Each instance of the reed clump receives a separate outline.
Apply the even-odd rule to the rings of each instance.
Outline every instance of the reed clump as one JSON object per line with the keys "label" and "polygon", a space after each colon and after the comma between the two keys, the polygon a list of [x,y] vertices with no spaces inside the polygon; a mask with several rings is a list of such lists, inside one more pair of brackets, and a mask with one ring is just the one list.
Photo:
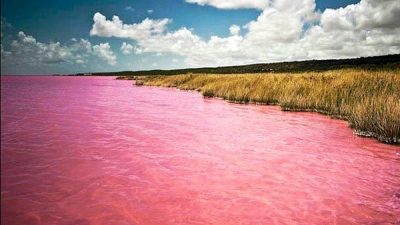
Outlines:
{"label": "reed clump", "polygon": [[233,102],[246,103],[279,104],[283,110],[294,111],[314,111],[347,120],[358,135],[372,136],[384,142],[391,143],[400,143],[400,69],[380,71],[375,71],[348,69],[322,72],[286,73],[240,74],[236,75],[206,74],[192,74],[168,76],[140,76],[136,77],[137,84],[154,86],[173,87],[186,90],[198,90],[206,97],[219,97]]}

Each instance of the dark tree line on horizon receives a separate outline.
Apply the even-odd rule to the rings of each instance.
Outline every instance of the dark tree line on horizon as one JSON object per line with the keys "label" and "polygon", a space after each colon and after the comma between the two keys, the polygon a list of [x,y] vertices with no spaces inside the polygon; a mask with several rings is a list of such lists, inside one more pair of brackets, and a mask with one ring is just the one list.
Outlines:
{"label": "dark tree line on horizon", "polygon": [[340,69],[353,68],[374,70],[375,69],[391,69],[400,68],[400,54],[395,54],[393,55],[377,56],[346,59],[315,60],[299,61],[287,62],[254,64],[237,66],[215,67],[193,68],[166,70],[154,70],[132,71],[109,72],[93,73],[83,73],[73,74],[80,76],[84,75],[103,76],[113,76],[148,75],[172,75],[192,73],[206,73],[229,74],[254,73],[271,72],[279,73],[286,72],[291,72],[324,71],[336,69]]}

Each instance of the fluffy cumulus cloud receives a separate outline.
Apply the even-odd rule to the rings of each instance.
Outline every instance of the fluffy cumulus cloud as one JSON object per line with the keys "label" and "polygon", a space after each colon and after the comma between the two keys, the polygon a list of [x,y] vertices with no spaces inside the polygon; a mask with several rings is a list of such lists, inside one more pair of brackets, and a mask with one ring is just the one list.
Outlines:
{"label": "fluffy cumulus cloud", "polygon": [[121,52],[126,55],[131,54],[133,52],[134,48],[131,44],[128,44],[125,42],[124,41],[120,48]]}
{"label": "fluffy cumulus cloud", "polygon": [[266,8],[269,2],[269,0],[186,0],[187,3],[195,3],[203,6],[207,5],[222,9],[232,9],[247,8],[262,9]]}
{"label": "fluffy cumulus cloud", "polygon": [[239,35],[240,29],[241,28],[237,25],[232,25],[229,29],[231,35]]}
{"label": "fluffy cumulus cloud", "polygon": [[109,43],[101,43],[98,45],[93,46],[93,52],[99,57],[105,61],[110,65],[115,65],[116,63],[116,56],[113,51],[112,51],[110,46]]}
{"label": "fluffy cumulus cloud", "polygon": [[[142,52],[142,50],[138,48],[137,47],[125,42],[123,42],[120,48],[120,49],[122,53],[122,54],[127,55],[134,53],[135,54],[141,54]],[[161,54],[160,52],[159,54]]]}
{"label": "fluffy cumulus cloud", "polygon": [[207,5],[223,9],[252,8],[261,10],[260,14],[255,20],[248,23],[241,32],[240,26],[232,25],[229,29],[230,35],[225,37],[213,36],[206,40],[201,38],[185,27],[172,31],[168,29],[169,19],[153,20],[147,18],[140,23],[126,24],[116,15],[110,20],[100,13],[96,13],[93,18],[94,22],[90,34],[105,37],[115,37],[134,40],[136,44],[130,47],[124,46],[127,53],[135,49],[140,52],[171,53],[184,58],[186,63],[191,66],[208,66],[225,65],[307,59],[338,58],[400,53],[400,5],[397,0],[385,0],[381,1],[363,0],[356,4],[337,9],[328,9],[323,12],[316,11],[316,5],[314,0],[303,0],[293,1],[289,0],[247,1],[205,0],[186,0],[187,2],[202,5]]}
{"label": "fluffy cumulus cloud", "polygon": [[82,65],[88,62],[91,58],[96,57],[104,60],[111,65],[115,65],[116,61],[116,58],[114,54],[110,49],[109,43],[92,46],[91,42],[85,39],[71,39],[71,43],[67,45],[63,45],[59,42],[43,43],[36,40],[33,36],[27,35],[24,32],[20,31],[17,35],[16,39],[12,41],[7,51],[3,49],[3,44],[1,51],[1,59],[5,61],[7,65],[12,64],[21,64],[36,65],[38,66],[48,64],[60,64],[64,63],[71,64],[78,64]]}
{"label": "fluffy cumulus cloud", "polygon": [[33,36],[27,35],[22,31],[18,33],[16,40],[13,40],[10,46],[10,50],[8,56],[18,60],[14,60],[20,63],[36,64],[40,63],[49,64],[64,62],[73,62],[82,58],[88,54],[90,54],[91,46],[90,42],[84,39],[78,40],[80,41],[74,40],[74,43],[69,46],[62,45],[58,42],[51,42],[47,44],[37,41]]}
{"label": "fluffy cumulus cloud", "polygon": [[315,58],[342,57],[347,57],[365,55],[370,55],[391,54],[400,53],[400,5],[398,1],[394,0],[375,1],[371,0],[363,0],[358,4],[352,5],[342,8],[336,10],[328,9],[321,14],[320,24],[312,27],[306,31],[304,38],[301,41],[303,48],[309,50],[309,56]]}
{"label": "fluffy cumulus cloud", "polygon": [[114,16],[111,20],[107,20],[105,16],[100,13],[96,13],[93,18],[94,22],[93,26],[90,32],[90,35],[94,36],[94,35],[98,36],[109,37],[115,36],[116,37],[123,38],[142,39],[151,36],[159,34],[165,31],[167,24],[171,22],[171,19],[153,20],[147,18],[140,23],[134,24],[125,24],[120,20],[118,16]]}

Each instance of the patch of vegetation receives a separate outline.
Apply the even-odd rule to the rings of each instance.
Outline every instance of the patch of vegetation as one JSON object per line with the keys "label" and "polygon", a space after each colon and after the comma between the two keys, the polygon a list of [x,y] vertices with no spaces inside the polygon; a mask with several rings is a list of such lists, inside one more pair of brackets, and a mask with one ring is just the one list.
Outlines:
{"label": "patch of vegetation", "polygon": [[322,72],[286,73],[266,73],[230,75],[218,74],[191,74],[167,76],[144,76],[130,77],[136,80],[136,84],[143,85],[174,87],[185,90],[197,90],[207,97],[219,97],[233,102],[246,103],[279,104],[283,110],[294,111],[315,111],[347,120],[356,133],[365,136],[372,136],[383,142],[400,143],[400,68],[393,68],[389,70],[371,70],[349,69],[334,70]]}
{"label": "patch of vegetation", "polygon": [[355,69],[374,70],[390,70],[393,68],[400,68],[400,54],[392,55],[369,57],[346,59],[320,60],[299,61],[291,62],[269,63],[238,66],[218,67],[192,68],[187,69],[165,70],[132,71],[127,71],[103,73],[77,74],[78,75],[109,76],[130,76],[153,75],[174,75],[191,73],[202,74],[208,74],[212,73],[223,74],[261,73],[269,72],[278,73],[284,73],[288,72],[292,73],[311,72],[318,72],[331,70],[351,68]]}

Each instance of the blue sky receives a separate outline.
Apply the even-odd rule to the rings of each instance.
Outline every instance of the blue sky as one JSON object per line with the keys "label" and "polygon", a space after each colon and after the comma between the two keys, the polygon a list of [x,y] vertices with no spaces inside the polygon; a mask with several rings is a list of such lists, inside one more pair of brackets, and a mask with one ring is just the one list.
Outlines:
{"label": "blue sky", "polygon": [[[304,0],[286,7],[284,0],[265,0],[265,4],[259,0],[261,6],[254,6],[253,3],[232,5],[226,6],[227,1],[211,0],[170,0],[166,1],[144,0],[103,1],[89,0],[84,1],[70,0],[37,1],[19,0],[2,0],[1,4],[2,24],[2,59],[6,59],[1,66],[2,74],[74,73],[78,72],[136,70],[162,68],[162,69],[205,66],[212,66],[316,58],[338,58],[364,55],[363,45],[354,54],[344,49],[339,52],[332,52],[336,46],[321,50],[316,46],[310,46],[307,42],[307,38],[316,37],[321,30],[332,29],[334,22],[327,20],[345,14],[351,16],[369,12],[368,6],[373,10],[391,7],[396,13],[398,9],[395,1],[388,1],[387,5],[373,5],[367,0],[360,1],[352,0]],[[380,38],[398,34],[398,24],[394,21],[398,15],[391,13],[383,20],[395,29],[394,33],[382,33]],[[371,21],[365,27],[365,34],[375,31],[381,32],[386,24]],[[143,28],[117,28],[110,22],[115,14],[124,25],[141,24]],[[398,44],[395,39],[394,44],[390,42],[383,53],[374,49],[373,54],[398,52]],[[41,60],[21,59],[31,53],[43,54]],[[77,48],[81,38],[91,44],[86,53],[82,47]],[[282,40],[272,35],[279,27],[282,31]],[[103,20],[93,21],[96,13],[106,18]],[[354,42],[362,35],[354,28]],[[129,46],[124,53],[121,48],[124,42]],[[359,28],[365,22],[360,20],[359,24],[353,24]],[[132,30],[135,29],[146,29],[146,23],[150,26],[149,30]],[[146,37],[137,33],[149,32]],[[352,4],[359,6],[355,8],[347,7]],[[155,25],[165,19],[165,24]],[[159,26],[160,31],[154,31],[155,26]],[[296,18],[287,19],[289,14]],[[261,50],[250,52],[252,48]],[[306,52],[300,54],[296,49]],[[197,47],[188,50],[192,45]],[[284,46],[278,50],[276,46]],[[289,46],[291,50],[283,49]],[[174,43],[181,43],[177,47]],[[243,51],[243,56],[238,53]],[[318,42],[314,40],[308,43]],[[60,45],[50,45],[56,43]]]}

